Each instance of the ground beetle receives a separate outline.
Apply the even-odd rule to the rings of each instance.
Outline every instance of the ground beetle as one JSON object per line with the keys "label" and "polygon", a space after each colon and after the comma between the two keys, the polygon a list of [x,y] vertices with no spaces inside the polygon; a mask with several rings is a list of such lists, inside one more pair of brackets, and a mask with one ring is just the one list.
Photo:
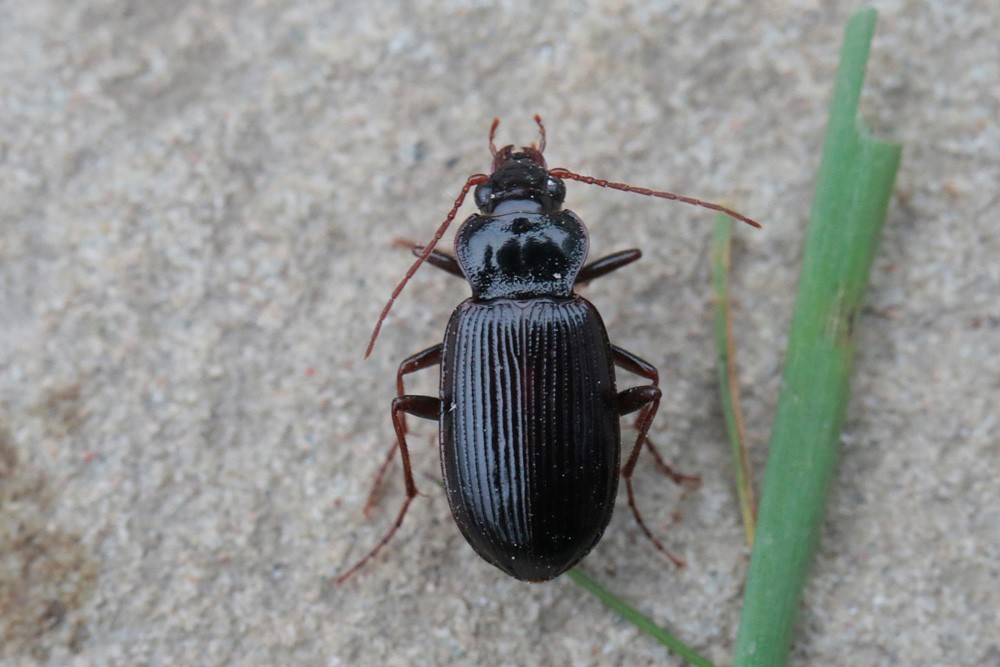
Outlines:
{"label": "ground beetle", "polygon": [[[489,137],[494,171],[470,177],[429,244],[412,246],[417,259],[393,292],[380,316],[364,356],[368,356],[387,313],[409,279],[425,261],[470,283],[472,294],[452,314],[442,342],[402,361],[397,374],[398,395],[392,402],[391,414],[397,438],[376,478],[376,488],[398,446],[402,460],[407,495],[393,527],[365,557],[337,579],[341,583],[373,557],[395,534],[417,492],[407,448],[405,414],[440,422],[440,454],[445,490],[455,520],[469,544],[482,558],[517,579],[538,582],[553,579],[580,561],[598,542],[611,517],[618,484],[620,457],[620,417],[637,411],[638,437],[622,470],[629,504],[642,531],[675,563],[680,564],[651,533],[636,508],[631,478],[644,443],[675,481],[686,479],[667,468],[646,436],[661,399],[656,367],[629,352],[611,344],[599,313],[591,303],[573,292],[575,287],[640,259],[639,249],[621,251],[587,264],[588,234],[582,219],[562,207],[565,193],[564,179],[708,207],[758,227],[757,222],[721,206],[682,196],[579,175],[564,169],[548,169],[544,159],[545,129],[537,114],[541,142],[516,152],[512,145],[497,149],[493,143],[499,120],[494,120]],[[469,217],[456,233],[454,256],[434,250],[472,187],[479,212]],[[403,376],[439,364],[440,388],[438,397],[405,394]],[[616,391],[615,366],[644,378],[649,384]]]}

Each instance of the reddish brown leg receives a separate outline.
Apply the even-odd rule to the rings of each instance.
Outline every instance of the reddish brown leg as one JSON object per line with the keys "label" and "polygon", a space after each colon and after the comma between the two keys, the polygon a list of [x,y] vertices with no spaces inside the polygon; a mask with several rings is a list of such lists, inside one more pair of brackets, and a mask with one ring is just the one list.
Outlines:
{"label": "reddish brown leg", "polygon": [[336,584],[341,584],[359,570],[387,544],[401,526],[409,506],[418,493],[413,477],[406,439],[404,420],[404,413],[431,420],[440,420],[440,399],[435,397],[412,395],[403,395],[393,399],[391,413],[402,461],[406,493],[406,498],[393,525],[371,551],[336,579]]}
{"label": "reddish brown leg", "polygon": [[635,501],[632,479],[636,465],[644,444],[649,442],[647,434],[658,409],[662,393],[658,387],[658,372],[652,365],[631,353],[620,348],[612,346],[616,365],[649,380],[652,384],[631,388],[620,392],[617,398],[619,414],[623,416],[639,410],[639,414],[636,423],[638,434],[634,447],[621,472],[626,484],[628,503],[641,530],[657,549],[673,562],[678,567],[685,567],[685,562],[670,552],[653,534],[643,519]]}
{"label": "reddish brown leg", "polygon": [[[644,443],[654,459],[656,466],[661,472],[672,480],[675,484],[687,484],[692,488],[697,488],[702,481],[700,475],[689,475],[679,471],[667,464],[651,440],[647,437],[644,438]],[[635,428],[640,429],[641,414],[636,418]]]}
{"label": "reddish brown leg", "polygon": [[[401,363],[397,372],[397,397],[405,396],[404,379],[405,375],[439,364],[441,359],[442,344],[439,344],[410,356]],[[375,477],[363,511],[364,516],[368,518],[372,509],[377,502],[382,485],[389,466],[394,458],[397,450],[397,441],[394,440],[387,452],[383,461]],[[407,432],[404,415],[400,415],[404,437]]]}
{"label": "reddish brown leg", "polygon": [[[612,346],[615,362],[617,366],[646,379],[650,381],[653,386],[658,386],[658,371],[653,365],[628,351],[616,346]],[[677,484],[687,483],[696,486],[702,481],[699,475],[687,475],[676,470],[666,462],[649,437],[645,435],[643,442],[652,455],[658,469]],[[641,431],[640,424],[644,415],[640,412],[633,427]]]}
{"label": "reddish brown leg", "polygon": [[374,478],[363,510],[363,514],[366,519],[370,518],[371,512],[381,496],[381,491],[385,476],[397,450],[397,445],[394,440],[387,452],[387,453]]}
{"label": "reddish brown leg", "polygon": [[618,396],[619,413],[623,416],[641,408],[639,434],[631,454],[621,472],[626,483],[628,503],[640,528],[653,545],[678,567],[685,567],[685,562],[673,554],[655,537],[642,518],[635,501],[632,478],[648,429],[658,409],[661,393],[657,386],[640,386],[623,391]]}

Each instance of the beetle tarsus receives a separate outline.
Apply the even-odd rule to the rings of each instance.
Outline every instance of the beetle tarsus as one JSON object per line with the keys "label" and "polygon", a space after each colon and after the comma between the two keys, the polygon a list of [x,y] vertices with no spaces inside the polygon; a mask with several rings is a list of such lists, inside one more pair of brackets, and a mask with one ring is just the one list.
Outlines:
{"label": "beetle tarsus", "polygon": [[[372,550],[336,579],[336,584],[341,584],[362,568],[369,561],[389,542],[401,526],[410,504],[419,493],[414,481],[406,438],[405,424],[403,415],[406,413],[423,418],[436,420],[440,411],[440,400],[434,397],[415,395],[402,395],[393,400],[391,411],[393,422],[397,437],[397,445],[401,455],[406,491],[406,497],[394,524]],[[424,355],[431,350],[426,350],[410,359]]]}
{"label": "beetle tarsus", "polygon": [[[647,438],[647,433],[658,409],[661,393],[657,386],[642,386],[627,390],[620,395],[620,404],[624,403],[625,407],[630,407],[644,395],[648,400],[648,404],[643,408],[639,418],[639,434],[630,456],[622,471],[622,475],[625,480],[628,502],[634,517],[641,530],[654,546],[660,552],[679,568],[685,567],[687,563],[667,549],[664,545],[652,532],[642,517],[635,500],[632,479],[639,455]],[[621,397],[625,394],[629,394],[623,402]]]}
{"label": "beetle tarsus", "polygon": [[386,473],[391,463],[394,459],[398,447],[396,442],[394,441],[385,456],[375,476],[363,510],[363,515],[366,519],[370,518],[371,512],[381,496],[381,491]]}
{"label": "beetle tarsus", "polygon": [[[656,466],[660,472],[669,478],[676,484],[681,485],[685,485],[691,488],[697,488],[701,485],[702,480],[700,475],[691,475],[680,472],[667,463],[650,438],[648,436],[644,438],[644,444],[653,457]],[[638,419],[635,427],[638,429]]]}

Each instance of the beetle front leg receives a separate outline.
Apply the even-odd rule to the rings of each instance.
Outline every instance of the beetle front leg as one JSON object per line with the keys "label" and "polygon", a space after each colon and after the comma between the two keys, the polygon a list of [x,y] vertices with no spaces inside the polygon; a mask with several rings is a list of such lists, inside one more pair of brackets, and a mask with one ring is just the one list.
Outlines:
{"label": "beetle front leg", "polygon": [[622,251],[616,252],[598,259],[582,267],[577,276],[574,284],[577,285],[583,284],[623,267],[641,258],[642,254],[639,249],[630,249]]}
{"label": "beetle front leg", "polygon": [[[404,376],[423,369],[440,364],[443,345],[440,343],[408,357],[401,363],[397,371],[397,397],[405,396]],[[383,460],[372,484],[363,512],[366,519],[370,514],[371,510],[375,503],[387,470],[393,459],[397,450],[397,442],[393,441]],[[407,431],[405,423],[405,416],[401,415],[404,437]]]}
{"label": "beetle front leg", "polygon": [[370,552],[335,580],[337,584],[341,584],[360,569],[382,549],[391,539],[400,527],[411,502],[418,494],[413,476],[406,438],[404,414],[410,414],[422,418],[436,421],[440,419],[440,398],[416,395],[403,395],[395,398],[392,403],[391,413],[403,467],[406,494],[406,498],[392,527]]}
{"label": "beetle front leg", "polygon": [[[465,277],[456,258],[452,255],[446,252],[435,249],[427,256],[425,262],[448,273],[464,279]],[[424,249],[423,245],[404,239],[397,239],[392,244],[398,247],[409,248],[415,256],[420,256]]]}

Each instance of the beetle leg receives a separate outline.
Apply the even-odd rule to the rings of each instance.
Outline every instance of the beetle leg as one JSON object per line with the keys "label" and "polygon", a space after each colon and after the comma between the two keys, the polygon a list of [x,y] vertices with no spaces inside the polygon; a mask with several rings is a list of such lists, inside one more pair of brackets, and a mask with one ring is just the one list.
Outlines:
{"label": "beetle leg", "polygon": [[[617,366],[646,379],[650,381],[653,387],[658,386],[658,371],[653,365],[623,348],[612,346],[614,361]],[[644,436],[643,440],[645,445],[652,455],[658,468],[673,481],[678,484],[684,483],[699,484],[701,480],[700,476],[684,474],[676,470],[667,463],[648,436]],[[640,422],[643,417],[641,412],[634,425],[636,429],[640,429]]]}
{"label": "beetle leg", "polygon": [[[445,271],[451,274],[464,279],[465,277],[456,258],[452,255],[446,252],[434,249],[426,259],[425,262],[435,267]],[[394,246],[411,249],[412,253],[417,256],[421,255],[424,249],[423,245],[404,239],[396,239],[393,243]]]}
{"label": "beetle leg", "polygon": [[671,553],[653,534],[639,512],[639,508],[635,503],[635,493],[632,488],[632,477],[644,443],[649,443],[649,428],[660,406],[660,398],[663,394],[658,386],[660,374],[652,364],[619,347],[611,346],[616,365],[649,380],[651,384],[626,389],[618,394],[618,414],[623,416],[639,410],[639,415],[635,422],[639,433],[632,451],[622,469],[622,475],[625,479],[625,489],[628,494],[628,504],[639,527],[653,545],[677,567],[684,567],[684,561]]}
{"label": "beetle leg", "polygon": [[[440,343],[408,357],[400,364],[397,373],[397,396],[405,396],[404,376],[408,374],[440,364],[443,345]],[[386,454],[372,484],[363,512],[364,516],[367,518],[375,504],[386,473],[397,451],[397,442],[394,440]],[[404,415],[399,415],[403,425],[403,434],[407,432]]]}
{"label": "beetle leg", "polygon": [[407,413],[425,419],[440,420],[440,398],[416,395],[404,395],[395,397],[392,403],[391,413],[402,461],[406,491],[406,498],[393,525],[371,551],[335,580],[337,584],[341,584],[361,568],[386,545],[401,526],[409,506],[418,493],[413,477],[407,444],[403,414]]}
{"label": "beetle leg", "polygon": [[639,249],[628,249],[605,256],[587,264],[578,273],[574,284],[577,285],[583,284],[623,267],[641,258],[642,254]]}
{"label": "beetle leg", "polygon": [[659,406],[661,391],[654,384],[627,389],[618,394],[618,414],[625,415],[640,409],[638,422],[639,434],[628,460],[621,471],[626,484],[628,503],[641,530],[657,549],[673,562],[678,567],[685,567],[684,561],[673,554],[655,537],[642,518],[635,501],[632,478],[647,433]]}

